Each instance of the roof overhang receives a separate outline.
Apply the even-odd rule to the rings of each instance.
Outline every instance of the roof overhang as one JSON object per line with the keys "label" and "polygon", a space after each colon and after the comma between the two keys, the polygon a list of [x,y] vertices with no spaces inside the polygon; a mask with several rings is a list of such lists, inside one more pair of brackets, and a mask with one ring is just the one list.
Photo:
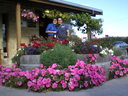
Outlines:
{"label": "roof overhang", "polygon": [[62,0],[30,0],[28,1],[33,1],[34,2],[46,4],[59,7],[67,8],[75,11],[84,12],[91,14],[93,16],[98,15],[102,15],[103,13],[103,11],[99,9],[87,6],[74,3]]}

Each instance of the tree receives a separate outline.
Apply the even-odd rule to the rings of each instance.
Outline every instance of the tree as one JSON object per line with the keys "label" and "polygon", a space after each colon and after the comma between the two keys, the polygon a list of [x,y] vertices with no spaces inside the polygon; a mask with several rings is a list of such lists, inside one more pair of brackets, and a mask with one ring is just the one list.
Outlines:
{"label": "tree", "polygon": [[103,33],[102,24],[102,20],[100,19],[96,19],[92,18],[87,21],[89,22],[86,22],[87,27],[86,31],[87,29],[88,39],[88,40],[92,40],[91,39],[92,34],[98,34],[99,35]]}

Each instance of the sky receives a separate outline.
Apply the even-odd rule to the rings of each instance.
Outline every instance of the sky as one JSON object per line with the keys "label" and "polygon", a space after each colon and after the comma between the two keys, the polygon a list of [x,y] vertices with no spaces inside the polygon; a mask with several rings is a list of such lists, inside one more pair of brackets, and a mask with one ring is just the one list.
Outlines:
{"label": "sky", "polygon": [[64,1],[69,1],[74,3],[78,3],[84,5],[96,8],[103,10],[103,15],[99,16],[99,15],[95,17],[98,18],[102,18],[103,20],[103,34],[99,37],[102,37],[106,35],[113,36],[128,36],[128,0],[66,0]]}

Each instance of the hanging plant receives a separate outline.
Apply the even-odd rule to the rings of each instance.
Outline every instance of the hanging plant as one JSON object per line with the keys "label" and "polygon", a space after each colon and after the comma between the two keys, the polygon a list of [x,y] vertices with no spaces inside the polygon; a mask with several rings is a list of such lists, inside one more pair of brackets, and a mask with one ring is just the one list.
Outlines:
{"label": "hanging plant", "polygon": [[39,16],[38,16],[32,11],[28,9],[25,9],[21,10],[21,16],[24,18],[32,20],[33,22],[37,22],[39,20]]}

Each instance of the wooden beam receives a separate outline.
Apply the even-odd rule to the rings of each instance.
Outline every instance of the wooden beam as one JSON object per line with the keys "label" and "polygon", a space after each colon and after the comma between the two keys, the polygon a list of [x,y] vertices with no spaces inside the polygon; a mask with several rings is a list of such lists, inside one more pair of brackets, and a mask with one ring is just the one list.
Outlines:
{"label": "wooden beam", "polygon": [[16,7],[16,33],[17,45],[17,49],[21,48],[20,47],[21,39],[21,6],[19,2],[17,2]]}
{"label": "wooden beam", "polygon": [[92,11],[80,8],[71,6],[58,3],[50,2],[49,2],[46,0],[29,0],[34,2],[41,3],[51,5],[61,7],[68,8],[74,10],[85,12],[87,12],[91,14],[92,14]]}

